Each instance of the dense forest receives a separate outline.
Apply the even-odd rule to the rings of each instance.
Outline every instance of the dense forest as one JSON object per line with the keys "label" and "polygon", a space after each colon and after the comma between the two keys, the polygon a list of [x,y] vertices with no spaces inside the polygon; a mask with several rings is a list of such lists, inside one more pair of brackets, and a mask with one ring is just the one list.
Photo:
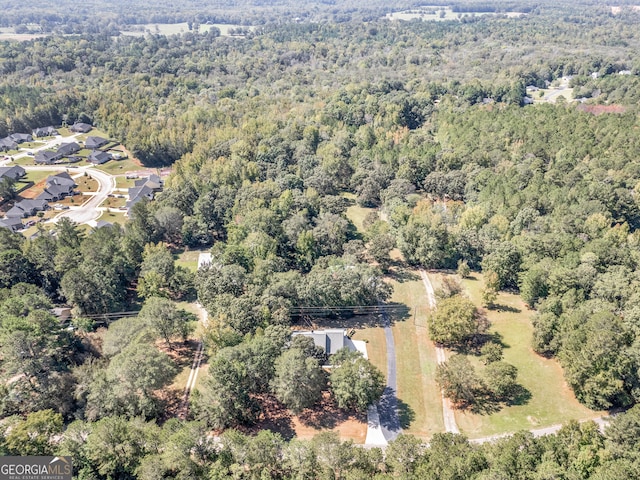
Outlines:
{"label": "dense forest", "polygon": [[[640,260],[640,56],[640,13],[627,9],[616,15],[600,1],[558,6],[553,2],[457,2],[452,10],[499,13],[439,22],[387,21],[388,2],[370,2],[366,8],[346,2],[222,2],[209,11],[198,1],[179,6],[136,1],[125,4],[95,1],[76,12],[60,1],[55,8],[3,4],[3,25],[38,24],[53,35],[24,42],[0,41],[0,137],[42,126],[90,122],[121,141],[146,167],[172,166],[173,172],[155,201],[136,204],[126,225],[87,230],[66,220],[30,239],[0,228],[0,451],[5,454],[72,454],[78,478],[611,478],[640,477]],[[303,339],[290,337],[293,307],[379,305],[392,295],[382,275],[396,245],[410,265],[451,270],[462,264],[493,278],[496,289],[518,292],[535,314],[533,348],[539,354],[559,361],[576,398],[591,409],[623,411],[602,434],[593,423],[566,425],[558,434],[537,438],[526,432],[478,446],[457,435],[435,434],[428,447],[413,437],[401,436],[385,450],[366,450],[325,433],[310,441],[288,440],[268,431],[247,435],[260,416],[264,396],[272,396],[296,412],[330,394],[342,409],[361,413],[381,396],[381,373],[359,355],[337,355],[330,375],[321,369],[324,355]],[[204,335],[210,370],[191,402],[189,420],[166,418],[168,400],[158,393],[176,377],[175,351],[192,333],[195,321],[175,302],[199,299],[211,319]],[[131,37],[117,35],[120,24],[182,21],[239,23],[259,26],[244,37],[221,37],[217,32]],[[533,103],[531,91],[557,82],[568,76],[577,102]],[[173,254],[184,249],[211,248],[212,265],[195,274],[175,263]],[[345,215],[351,196],[362,206],[378,208],[383,215],[368,222],[365,237]],[[96,342],[99,314],[139,309],[138,317],[114,320]],[[57,305],[73,306],[72,328],[60,323],[50,310]],[[507,10],[527,13],[515,19],[499,14]]]}

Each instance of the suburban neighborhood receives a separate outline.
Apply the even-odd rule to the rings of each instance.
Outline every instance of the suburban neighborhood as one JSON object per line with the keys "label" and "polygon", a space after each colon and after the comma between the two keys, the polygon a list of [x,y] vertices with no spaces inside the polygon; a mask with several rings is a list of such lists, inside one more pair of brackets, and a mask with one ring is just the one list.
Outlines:
{"label": "suburban neighborhood", "polygon": [[[162,190],[163,179],[152,171],[145,171],[129,160],[117,141],[110,140],[103,134],[86,135],[96,130],[89,123],[75,123],[67,128],[50,126],[37,128],[30,134],[12,134],[0,140],[0,148],[5,154],[0,160],[0,182],[7,182],[11,198],[0,198],[0,226],[16,231],[30,230],[32,235],[37,232],[33,229],[37,224],[52,225],[60,218],[68,217],[90,225],[96,226],[106,212],[121,212],[120,222],[124,221],[130,208],[142,199],[153,200],[154,196]],[[104,166],[110,162],[118,162],[117,166],[100,171],[93,168]],[[94,191],[90,184],[93,180],[98,185]],[[124,187],[116,188],[116,178]],[[64,136],[59,132],[68,132]],[[109,219],[115,214],[109,213]]]}

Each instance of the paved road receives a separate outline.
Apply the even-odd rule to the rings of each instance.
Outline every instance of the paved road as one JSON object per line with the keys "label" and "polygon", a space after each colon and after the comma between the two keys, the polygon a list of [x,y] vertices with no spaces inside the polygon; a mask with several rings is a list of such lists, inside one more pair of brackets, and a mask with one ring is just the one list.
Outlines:
{"label": "paved road", "polygon": [[377,406],[380,420],[380,424],[384,438],[388,441],[394,440],[402,431],[398,413],[398,402],[396,394],[397,390],[396,359],[396,353],[393,332],[391,328],[389,315],[385,313],[383,317],[387,356],[387,384],[380,401]]}
{"label": "paved road", "polygon": [[101,216],[103,212],[99,207],[115,189],[115,178],[111,175],[91,167],[87,167],[81,170],[86,171],[88,175],[98,181],[98,191],[92,195],[90,199],[82,205],[62,212],[54,217],[49,222],[55,223],[60,219],[65,217],[70,219],[79,224],[88,223],[95,220]]}
{"label": "paved road", "polygon": [[[443,391],[441,391],[445,432],[460,433],[455,419],[455,415],[450,400],[446,398]],[[436,303],[435,292],[426,272],[422,269],[420,269],[420,275],[426,290],[429,307],[432,309],[436,309]],[[445,352],[443,348],[436,345],[436,356],[438,365],[443,364],[446,360]]]}
{"label": "paved road", "polygon": [[[34,153],[42,150],[51,149],[58,147],[63,143],[69,143],[76,140],[83,133],[77,133],[67,137],[59,136],[54,137],[50,140],[47,141],[41,146],[22,150],[12,156],[13,160],[21,158],[28,157],[27,152],[32,152]],[[4,165],[8,164],[12,160],[0,160],[0,165]],[[38,141],[37,139],[34,141]]]}

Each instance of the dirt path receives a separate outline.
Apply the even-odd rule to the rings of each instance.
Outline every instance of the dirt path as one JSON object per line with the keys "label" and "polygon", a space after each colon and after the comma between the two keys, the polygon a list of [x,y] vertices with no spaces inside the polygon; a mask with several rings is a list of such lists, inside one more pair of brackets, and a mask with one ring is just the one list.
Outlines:
{"label": "dirt path", "polygon": [[[460,433],[455,419],[455,415],[449,399],[444,396],[444,391],[441,391],[444,423],[446,432],[455,433]],[[435,292],[431,283],[426,273],[422,268],[419,272],[426,290],[429,307],[432,309],[436,309],[436,303]],[[446,360],[445,352],[443,348],[435,344],[437,361],[438,365],[443,364]]]}
{"label": "dirt path", "polygon": [[[202,340],[200,340],[192,364],[190,373],[184,391],[178,414],[179,418],[186,419],[188,414],[189,404],[189,398],[192,391],[196,384],[197,378],[204,354],[204,344]],[[206,327],[208,322],[208,313],[204,307],[199,303],[195,303],[195,305],[198,310],[199,321]],[[211,253],[200,253],[198,262],[199,268],[211,262]]]}

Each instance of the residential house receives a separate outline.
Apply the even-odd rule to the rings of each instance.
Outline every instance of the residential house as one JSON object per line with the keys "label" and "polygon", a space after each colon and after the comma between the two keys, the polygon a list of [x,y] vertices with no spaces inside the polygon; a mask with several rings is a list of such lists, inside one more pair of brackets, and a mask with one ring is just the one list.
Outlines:
{"label": "residential house", "polygon": [[26,172],[24,168],[20,166],[17,165],[9,167],[0,167],[0,180],[6,177],[10,178],[16,181],[25,176]]}
{"label": "residential house", "polygon": [[0,139],[0,151],[18,150],[18,144],[9,137],[5,137],[5,138]]}
{"label": "residential house", "polygon": [[109,143],[109,140],[106,139],[101,137],[95,136],[89,136],[85,141],[85,148],[90,149],[97,149]]}
{"label": "residential house", "polygon": [[161,191],[163,183],[161,179],[158,175],[153,174],[146,178],[142,178],[135,180],[134,185],[135,187],[139,187],[146,186],[150,188],[155,192]]}
{"label": "residential house", "polygon": [[43,127],[35,129],[32,133],[34,137],[40,138],[42,137],[46,137],[55,136],[59,134],[57,130],[52,126],[47,126],[49,127]]}
{"label": "residential house", "polygon": [[46,179],[44,191],[36,198],[39,200],[44,200],[48,202],[56,201],[73,194],[73,190],[77,185],[71,176],[67,172],[63,172],[50,176]]}
{"label": "residential house", "polygon": [[155,193],[163,190],[163,180],[157,175],[153,174],[148,177],[135,180],[133,188],[129,188],[128,195],[129,199],[125,206],[128,212],[134,205],[143,199],[153,200]]}
{"label": "residential house", "polygon": [[90,154],[87,159],[91,164],[98,165],[103,164],[112,159],[109,153],[98,150],[93,150]]}
{"label": "residential house", "polygon": [[29,134],[19,133],[13,133],[15,134],[11,134],[8,138],[19,144],[20,144],[24,142],[32,142],[33,140],[33,136]]}
{"label": "residential house", "polygon": [[86,133],[90,132],[93,128],[92,125],[85,123],[76,123],[69,127],[69,130],[75,133]]}
{"label": "residential house", "polygon": [[315,345],[323,348],[327,355],[332,355],[336,353],[341,349],[347,347],[355,352],[356,348],[352,341],[348,338],[344,329],[328,329],[326,330],[304,331],[298,331],[292,332],[292,336],[300,335],[312,338]]}
{"label": "residential house", "polygon": [[6,218],[21,218],[31,216],[36,214],[36,212],[46,210],[48,207],[47,201],[42,199],[24,199],[14,205],[10,210],[6,212]]}
{"label": "residential house", "polygon": [[7,228],[13,231],[21,230],[24,226],[21,219],[19,218],[3,218],[5,219],[0,219],[0,227],[3,228]]}
{"label": "residential house", "polygon": [[69,143],[64,143],[58,148],[57,153],[60,158],[67,157],[81,150],[81,146],[75,142],[71,142]]}
{"label": "residential house", "polygon": [[37,164],[51,165],[62,157],[56,152],[51,151],[47,150],[43,150],[39,151],[35,154],[34,161]]}

